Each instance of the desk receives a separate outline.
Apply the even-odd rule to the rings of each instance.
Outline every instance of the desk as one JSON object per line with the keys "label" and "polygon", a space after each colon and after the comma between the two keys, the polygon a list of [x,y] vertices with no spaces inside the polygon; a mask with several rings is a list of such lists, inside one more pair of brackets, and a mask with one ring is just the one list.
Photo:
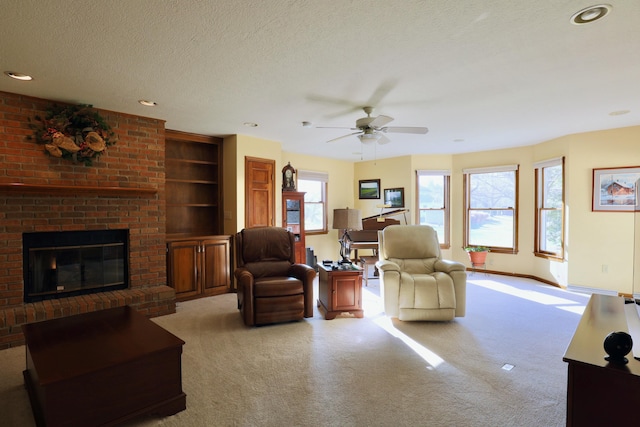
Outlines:
{"label": "desk", "polygon": [[[566,426],[623,425],[635,425],[637,415],[633,412],[640,401],[640,361],[633,359],[633,352],[627,355],[629,363],[625,365],[613,365],[605,360],[606,353],[603,347],[604,338],[610,333],[616,331],[629,332],[628,323],[636,322],[637,313],[635,305],[625,305],[624,298],[620,297],[593,294],[589,301],[572,339],[562,359],[568,363],[567,408]],[[634,344],[634,348],[637,353],[640,342],[640,337]]]}
{"label": "desk", "polygon": [[181,377],[181,355],[184,342],[130,307],[125,306],[57,319],[22,325],[26,343],[26,368],[24,378],[37,426],[80,426],[117,424],[144,414],[171,415],[186,408],[186,395],[182,392]]}

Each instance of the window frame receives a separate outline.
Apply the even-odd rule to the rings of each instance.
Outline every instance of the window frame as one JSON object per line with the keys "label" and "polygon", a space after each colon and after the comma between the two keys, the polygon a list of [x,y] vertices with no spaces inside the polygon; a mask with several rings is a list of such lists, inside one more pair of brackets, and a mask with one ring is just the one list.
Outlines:
{"label": "window frame", "polygon": [[[469,244],[470,238],[470,212],[473,210],[513,210],[513,236],[512,247],[504,247],[488,245],[482,245],[489,248],[490,252],[508,254],[518,254],[519,235],[518,231],[519,227],[519,165],[510,165],[480,168],[475,168],[463,169],[463,248],[474,245]],[[510,207],[485,209],[471,209],[471,181],[470,176],[475,174],[494,173],[497,172],[514,172],[514,206]]]}
{"label": "window frame", "polygon": [[[565,156],[557,158],[551,159],[534,164],[535,198],[535,213],[534,236],[534,255],[542,258],[559,261],[563,261],[565,254],[565,219],[566,215],[565,202],[565,191],[566,187],[565,178]],[[560,251],[556,252],[546,251],[541,249],[542,234],[542,215],[543,211],[561,211]],[[546,208],[544,205],[544,172],[545,168],[554,167],[561,166],[562,189],[561,208]]]}
{"label": "window frame", "polygon": [[[421,224],[420,215],[421,211],[443,211],[443,225],[444,231],[443,242],[439,244],[441,249],[448,249],[451,247],[450,232],[450,192],[451,172],[447,170],[416,170],[415,184],[416,192],[415,200],[416,206],[415,224]],[[444,206],[438,209],[434,208],[420,208],[420,186],[419,182],[421,176],[443,176],[443,200]]]}
{"label": "window frame", "polygon": [[315,235],[326,234],[329,232],[328,227],[328,213],[327,202],[328,184],[329,178],[328,173],[322,172],[303,170],[297,170],[298,191],[300,188],[300,181],[313,181],[322,183],[321,194],[322,201],[318,202],[307,202],[305,193],[305,198],[304,202],[305,208],[305,215],[308,211],[307,206],[313,204],[313,205],[322,204],[322,217],[323,227],[320,229],[315,229],[311,230],[307,229],[307,221],[305,221],[305,235]]}

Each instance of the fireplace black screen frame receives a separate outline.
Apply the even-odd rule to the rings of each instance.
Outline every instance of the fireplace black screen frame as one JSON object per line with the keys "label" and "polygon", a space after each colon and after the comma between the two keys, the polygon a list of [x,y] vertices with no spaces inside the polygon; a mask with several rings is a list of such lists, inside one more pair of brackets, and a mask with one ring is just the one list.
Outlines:
{"label": "fireplace black screen frame", "polygon": [[[123,289],[129,289],[129,229],[115,229],[113,230],[93,230],[71,231],[41,232],[23,233],[23,276],[24,280],[23,299],[25,303],[34,302]],[[50,289],[34,291],[33,277],[39,275],[34,273],[33,266],[29,264],[33,253],[40,251],[57,250],[64,252],[70,252],[70,248],[94,253],[104,247],[111,253],[122,251],[122,264],[118,269],[118,280],[113,283],[96,286],[76,286],[69,289]]]}

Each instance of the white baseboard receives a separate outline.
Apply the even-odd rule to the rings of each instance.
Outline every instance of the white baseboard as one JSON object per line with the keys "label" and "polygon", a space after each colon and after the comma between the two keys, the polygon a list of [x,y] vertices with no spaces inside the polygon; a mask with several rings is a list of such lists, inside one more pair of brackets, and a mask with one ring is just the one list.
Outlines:
{"label": "white baseboard", "polygon": [[566,289],[570,291],[575,292],[587,294],[600,294],[614,296],[618,295],[617,291],[610,290],[606,290],[595,288],[590,288],[581,286],[569,285]]}

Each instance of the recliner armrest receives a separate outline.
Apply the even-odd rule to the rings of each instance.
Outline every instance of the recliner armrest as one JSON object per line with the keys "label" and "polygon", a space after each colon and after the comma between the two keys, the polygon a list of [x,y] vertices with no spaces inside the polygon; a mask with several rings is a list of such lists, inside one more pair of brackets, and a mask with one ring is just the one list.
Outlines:
{"label": "recliner armrest", "polygon": [[253,275],[248,269],[243,267],[235,268],[234,275],[236,279],[239,283],[252,283],[254,278]]}
{"label": "recliner armrest", "polygon": [[449,273],[453,271],[465,271],[466,269],[465,265],[461,263],[455,261],[449,260],[437,260],[434,265],[435,270],[440,272]]}
{"label": "recliner armrest", "polygon": [[379,270],[386,271],[399,271],[400,269],[399,265],[394,262],[387,260],[380,260],[376,262],[376,266]]}
{"label": "recliner armrest", "polygon": [[305,264],[298,263],[296,264],[292,264],[289,270],[289,275],[302,281],[304,290],[304,317],[308,318],[313,316],[313,282],[316,276],[316,270]]}
{"label": "recliner armrest", "polygon": [[[304,282],[310,278],[311,282],[315,277],[315,270],[311,267],[305,264],[296,263],[291,265],[289,269],[288,275],[296,278]],[[312,275],[309,277],[310,273]]]}
{"label": "recliner armrest", "polygon": [[239,267],[234,272],[237,284],[237,289],[238,307],[241,311],[245,324],[249,326],[255,324],[255,320],[253,310],[253,292],[254,276],[247,268]]}

